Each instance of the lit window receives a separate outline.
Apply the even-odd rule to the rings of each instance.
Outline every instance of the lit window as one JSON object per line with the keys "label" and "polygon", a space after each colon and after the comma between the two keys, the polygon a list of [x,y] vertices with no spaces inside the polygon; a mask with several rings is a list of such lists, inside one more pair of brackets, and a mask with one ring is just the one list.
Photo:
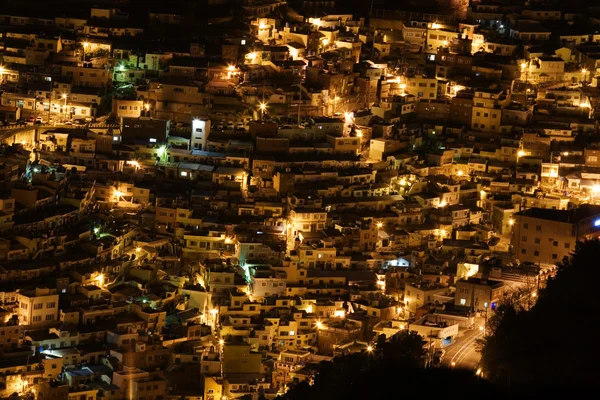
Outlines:
{"label": "lit window", "polygon": [[460,304],[464,306],[465,304],[466,306],[466,300],[465,298],[461,298],[460,300]]}
{"label": "lit window", "polygon": [[157,140],[154,138],[150,138],[149,141],[151,143],[156,143]]}
{"label": "lit window", "polygon": [[186,171],[181,171],[181,176],[187,177],[188,176],[188,172]]}
{"label": "lit window", "polygon": [[241,45],[246,45],[246,40],[244,39],[241,40]]}

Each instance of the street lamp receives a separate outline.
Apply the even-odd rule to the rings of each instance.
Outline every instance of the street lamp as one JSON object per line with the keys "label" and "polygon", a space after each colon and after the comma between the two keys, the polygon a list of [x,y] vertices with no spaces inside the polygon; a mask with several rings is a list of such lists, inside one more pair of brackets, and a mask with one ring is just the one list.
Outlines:
{"label": "street lamp", "polygon": [[267,107],[266,103],[260,103],[259,108],[261,112],[261,120],[264,120],[264,112],[266,111]]}
{"label": "street lamp", "polygon": [[[523,62],[520,64],[521,70],[521,75],[524,73],[525,73],[525,87],[527,93],[528,78],[528,75],[526,70],[528,66],[529,65],[525,62]],[[521,76],[521,81],[524,78]]]}
{"label": "street lamp", "polygon": [[508,222],[510,226],[513,226],[515,222],[516,221],[512,218],[510,218]]}
{"label": "street lamp", "polygon": [[89,42],[83,42],[83,60],[85,63],[86,59],[86,52],[88,45],[89,47]]}
{"label": "street lamp", "polygon": [[67,117],[67,101],[68,95],[65,93],[63,93],[62,97],[64,100],[64,108],[65,120]]}
{"label": "street lamp", "polygon": [[383,227],[383,223],[381,222],[377,222],[376,227],[377,225],[377,228],[381,229]]}

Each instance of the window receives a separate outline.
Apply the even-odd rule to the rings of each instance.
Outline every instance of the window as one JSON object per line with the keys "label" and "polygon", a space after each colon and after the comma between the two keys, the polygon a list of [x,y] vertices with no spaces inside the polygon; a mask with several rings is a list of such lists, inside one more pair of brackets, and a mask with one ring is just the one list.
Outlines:
{"label": "window", "polygon": [[41,322],[42,318],[41,316],[33,316],[32,318],[32,322]]}
{"label": "window", "polygon": [[540,244],[541,241],[540,238],[535,238],[535,242],[536,244]]}
{"label": "window", "polygon": [[537,256],[535,257],[539,256],[539,251],[535,250],[537,251],[534,251],[534,256]]}
{"label": "window", "polygon": [[34,304],[33,308],[34,310],[38,310],[43,309],[43,304],[41,303],[39,304]]}
{"label": "window", "polygon": [[521,249],[521,254],[526,254],[526,249]]}
{"label": "window", "polygon": [[565,243],[564,246],[565,249],[569,249],[570,247],[570,243]]}
{"label": "window", "polygon": [[46,321],[50,321],[54,320],[54,316],[53,314],[49,314],[47,315],[46,316]]}
{"label": "window", "polygon": [[527,236],[522,236],[522,242],[527,242]]}
{"label": "window", "polygon": [[528,223],[524,223],[523,225],[524,229],[528,229]]}
{"label": "window", "polygon": [[460,301],[460,305],[465,306],[466,304],[466,300],[465,298],[461,298]]}
{"label": "window", "polygon": [[537,225],[536,227],[536,231],[541,231],[541,225]]}
{"label": "window", "polygon": [[48,304],[47,302],[46,308],[55,308],[56,304],[55,302],[49,302]]}
{"label": "window", "polygon": [[557,247],[558,245],[558,241],[554,241],[553,244],[554,247]]}
{"label": "window", "polygon": [[557,254],[552,254],[552,259],[555,260],[559,257],[558,256]]}
{"label": "window", "polygon": [[244,39],[241,40],[241,45],[244,46],[242,45],[246,45],[246,40]]}

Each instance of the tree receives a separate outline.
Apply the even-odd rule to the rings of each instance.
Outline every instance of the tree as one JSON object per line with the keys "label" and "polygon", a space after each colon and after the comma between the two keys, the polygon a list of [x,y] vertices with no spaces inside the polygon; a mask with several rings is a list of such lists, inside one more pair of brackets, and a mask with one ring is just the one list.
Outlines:
{"label": "tree", "polygon": [[[477,387],[478,381],[471,371],[466,374],[451,370],[424,370],[424,357],[426,353],[423,347],[424,342],[422,337],[415,332],[402,331],[396,335],[392,336],[389,341],[385,341],[385,336],[381,335],[377,340],[377,348],[371,352],[356,353],[336,358],[330,362],[322,362],[319,366],[312,386],[305,382],[296,385],[283,396],[284,400],[357,399],[394,398],[399,392],[398,379],[406,380],[408,375],[408,388],[403,385],[401,390],[402,394],[411,393],[421,393],[423,389],[422,382],[428,389],[438,384],[441,376],[460,375],[458,385],[463,378],[474,384],[473,389]],[[447,387],[440,387],[440,391],[447,391]],[[448,385],[456,383],[449,383],[456,378],[448,379]]]}
{"label": "tree", "polygon": [[533,391],[538,393],[542,390],[555,394],[554,390],[558,384],[581,388],[594,385],[600,372],[597,359],[600,353],[595,334],[595,327],[600,326],[600,317],[595,306],[596,302],[597,283],[600,276],[597,261],[600,257],[600,240],[594,239],[578,243],[571,258],[564,261],[555,278],[549,280],[545,289],[540,291],[537,303],[529,310],[517,310],[510,306],[503,310],[503,314],[492,335],[486,338],[482,353],[482,366],[486,376],[516,391]]}

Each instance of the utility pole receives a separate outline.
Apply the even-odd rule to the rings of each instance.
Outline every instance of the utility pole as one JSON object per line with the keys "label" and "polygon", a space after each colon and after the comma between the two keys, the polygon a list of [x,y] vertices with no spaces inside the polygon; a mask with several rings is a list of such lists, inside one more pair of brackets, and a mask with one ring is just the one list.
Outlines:
{"label": "utility pole", "polygon": [[298,84],[299,94],[298,111],[298,125],[300,125],[301,113],[302,94],[301,86],[302,85]]}

